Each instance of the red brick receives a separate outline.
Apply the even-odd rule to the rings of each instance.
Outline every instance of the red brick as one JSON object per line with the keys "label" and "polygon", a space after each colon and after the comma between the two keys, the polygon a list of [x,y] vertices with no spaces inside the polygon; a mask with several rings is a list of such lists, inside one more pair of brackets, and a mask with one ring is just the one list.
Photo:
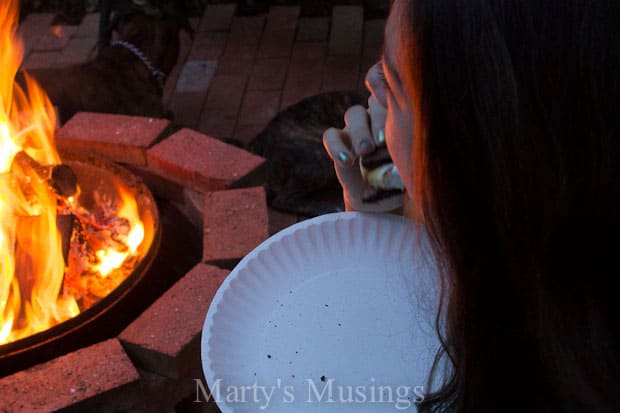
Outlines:
{"label": "red brick", "polygon": [[224,75],[216,74],[213,79],[203,110],[216,110],[230,112],[238,111],[240,107],[246,85],[247,79],[245,75]]}
{"label": "red brick", "polygon": [[264,159],[245,151],[189,129],[183,129],[147,150],[148,165],[154,172],[164,176],[193,190],[203,192],[247,185],[257,181],[262,184],[265,164]]}
{"label": "red brick", "polygon": [[184,378],[195,371],[195,366],[200,365],[200,338],[203,324],[210,304],[220,285],[227,275],[228,271],[202,264],[198,264],[124,330],[119,336],[128,354],[138,367],[171,378]]}
{"label": "red brick", "polygon": [[270,120],[277,115],[281,91],[248,91],[245,95],[239,116],[238,125],[256,125],[264,128]]}
{"label": "red brick", "polygon": [[249,55],[249,50],[256,50],[254,46],[246,46],[245,51],[238,53],[230,53],[226,52],[218,61],[218,67],[216,71],[216,75],[222,75],[226,76],[235,75],[239,75],[243,76],[245,82],[252,69],[254,61],[254,54]]}
{"label": "red brick", "polygon": [[289,63],[289,58],[275,58],[273,59],[260,59],[255,62],[248,84],[248,90],[279,90],[283,88]]}
{"label": "red brick", "polygon": [[47,32],[41,36],[37,42],[33,46],[32,50],[37,51],[47,51],[62,50],[68,43],[72,36],[77,30],[77,26],[64,26],[60,25],[58,26],[50,26]]}
{"label": "red brick", "polygon": [[111,339],[57,358],[51,361],[0,379],[0,411],[10,413],[24,412],[33,413],[43,412],[90,411],[110,412],[115,411],[134,411],[142,407],[142,394],[139,381],[141,378],[117,339]]}
{"label": "red brick", "polygon": [[174,114],[174,120],[176,124],[186,127],[193,128],[197,127],[200,117],[201,108],[206,98],[207,94],[206,92],[188,92],[186,93],[174,93],[170,101],[169,108]]}
{"label": "red brick", "polygon": [[293,74],[289,73],[281,100],[280,111],[306,98],[320,93],[322,80],[321,77],[321,72],[315,73],[310,72],[306,73]]}
{"label": "red brick", "polygon": [[359,62],[360,60],[358,56],[328,56],[326,59],[323,75],[323,80],[321,90],[325,92],[332,91],[352,90],[356,89],[358,83],[360,67]]}
{"label": "red brick", "polygon": [[296,42],[322,42],[327,41],[329,30],[329,17],[305,17],[298,20],[298,24]]}
{"label": "red brick", "polygon": [[229,40],[234,41],[240,41],[248,44],[259,45],[265,22],[265,16],[253,16],[251,17],[234,17],[231,26]]}
{"label": "red brick", "polygon": [[200,32],[195,34],[195,36],[189,58],[194,60],[217,59],[223,54],[226,44],[228,34],[223,32]]}
{"label": "red brick", "polygon": [[180,47],[177,62],[169,74],[168,74],[164,88],[162,100],[167,107],[170,105],[170,102],[176,88],[176,84],[184,66],[186,60],[192,47],[192,40],[189,34],[182,30],[179,35]]}
{"label": "red brick", "polygon": [[369,57],[365,57],[361,59],[360,69],[360,73],[366,74],[371,67],[376,64],[379,60],[379,58]]}
{"label": "red brick", "polygon": [[[145,398],[145,408],[144,412],[171,412],[194,413],[221,413],[212,397],[208,402],[200,393],[200,402],[196,402],[196,384],[195,379],[199,379],[203,377],[200,363],[196,363],[195,372],[189,374],[189,378],[181,380],[173,379],[166,377],[144,370],[139,370],[141,374]],[[206,389],[206,384],[203,379],[203,383]]]}
{"label": "red brick", "polygon": [[225,31],[229,30],[237,6],[233,3],[231,4],[208,4],[199,25],[198,31]]}
{"label": "red brick", "polygon": [[193,191],[189,189],[185,188],[183,192],[184,197],[182,206],[182,210],[185,216],[188,217],[194,228],[198,232],[204,228],[204,218],[203,214],[205,199],[205,195],[200,192]]}
{"label": "red brick", "polygon": [[326,52],[326,43],[298,43],[294,45],[289,69],[289,76],[297,76],[306,73],[320,73],[324,64]]}
{"label": "red brick", "polygon": [[334,6],[332,12],[331,30],[329,44],[329,55],[359,55],[361,51],[363,31],[363,6]]}
{"label": "red brick", "polygon": [[283,212],[268,208],[269,224],[269,230],[270,236],[298,222],[298,218],[296,215]]}
{"label": "red brick", "polygon": [[358,88],[359,80],[359,72],[351,72],[351,73],[335,71],[326,71],[324,74],[323,81],[321,85],[321,92],[346,91],[354,90]]}
{"label": "red brick", "polygon": [[88,154],[97,155],[109,158],[115,161],[141,166],[146,164],[146,149],[150,146],[169,124],[169,120],[143,117],[82,112],[77,114],[66,123],[58,132],[56,138],[56,143],[59,149],[69,152],[77,151]]}
{"label": "red brick", "polygon": [[297,26],[297,22],[300,14],[300,6],[271,6],[268,16],[265,30],[269,31],[286,29],[291,30],[295,30]]}
{"label": "red brick", "polygon": [[264,31],[258,53],[258,58],[265,58],[286,57],[290,56],[295,37],[295,30],[291,29],[280,29],[282,30]]}
{"label": "red brick", "polygon": [[216,265],[232,267],[242,258],[251,251],[268,237],[268,216],[265,195],[265,191],[263,187],[232,190],[208,193],[206,197],[204,218],[205,222],[203,252],[203,261]]}
{"label": "red brick", "polygon": [[215,137],[221,140],[231,138],[233,135],[238,116],[238,110],[227,111],[223,110],[219,110],[205,109],[201,114],[198,129],[201,132],[207,135]]}
{"label": "red brick", "polygon": [[74,36],[75,37],[85,37],[96,38],[98,35],[99,26],[100,18],[100,13],[90,13],[85,15],[80,24]]}
{"label": "red brick", "polygon": [[368,20],[364,22],[364,31],[363,50],[362,54],[364,58],[371,58],[378,60],[380,56],[382,49],[384,39],[385,19],[376,19],[374,20]]}
{"label": "red brick", "polygon": [[240,142],[243,146],[247,148],[249,144],[264,128],[263,126],[259,125],[238,125],[235,130],[233,138],[235,141]]}

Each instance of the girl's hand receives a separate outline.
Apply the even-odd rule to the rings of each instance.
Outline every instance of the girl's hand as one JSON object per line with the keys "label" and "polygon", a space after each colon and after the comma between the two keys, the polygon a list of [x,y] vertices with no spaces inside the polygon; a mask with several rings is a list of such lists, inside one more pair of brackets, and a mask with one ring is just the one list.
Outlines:
{"label": "girl's hand", "polygon": [[349,108],[345,114],[345,129],[330,128],[323,133],[323,143],[330,156],[334,161],[335,169],[343,191],[344,202],[347,210],[353,210],[371,212],[386,212],[398,209],[403,205],[404,194],[395,195],[373,202],[363,202],[363,194],[370,189],[361,176],[359,165],[359,157],[371,154],[378,147],[385,145],[385,135],[384,130],[386,110],[371,96],[369,100],[369,106],[368,110],[359,105]]}

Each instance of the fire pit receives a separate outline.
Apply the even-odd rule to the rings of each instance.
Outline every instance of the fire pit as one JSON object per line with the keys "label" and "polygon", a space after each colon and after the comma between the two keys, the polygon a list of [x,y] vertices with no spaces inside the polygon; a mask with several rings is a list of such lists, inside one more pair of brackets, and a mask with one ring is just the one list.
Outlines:
{"label": "fire pit", "polygon": [[[140,179],[122,167],[96,158],[73,156],[63,161],[75,174],[81,190],[76,203],[81,208],[76,212],[85,216],[79,218],[70,216],[72,230],[66,233],[72,235],[67,241],[67,261],[63,290],[66,295],[73,298],[80,312],[74,317],[44,330],[0,346],[0,366],[13,369],[23,367],[22,361],[45,358],[57,349],[69,346],[81,335],[85,335],[84,328],[96,332],[97,337],[110,328],[105,326],[109,321],[104,315],[113,311],[142,280],[156,257],[161,239],[161,233],[157,205],[149,190]],[[128,255],[128,259],[119,260],[118,268],[112,268],[114,264],[101,259],[103,253],[97,254],[98,251],[107,251],[108,256],[122,253],[115,249],[98,247],[96,252],[92,244],[101,243],[116,244],[120,236],[109,232],[127,226],[126,211],[122,211],[123,207],[133,213],[141,224],[139,244],[131,255],[128,247],[123,244],[116,246]],[[102,226],[107,221],[109,226]],[[101,265],[108,265],[103,270]]]}
{"label": "fire pit", "polygon": [[[127,307],[118,306],[144,277],[156,256],[161,237],[158,209],[154,198],[139,178],[120,166],[93,157],[69,156],[61,160],[54,143],[55,115],[51,102],[35,82],[26,77],[25,89],[14,83],[21,56],[21,41],[15,34],[17,22],[17,1],[11,1],[0,4],[0,114],[0,371],[4,374],[52,357],[70,348],[103,339],[123,328],[124,313],[132,314]],[[134,307],[145,307],[149,303],[133,303]]]}
{"label": "fire pit", "polygon": [[[97,182],[104,174],[122,183],[139,199],[143,193],[141,179],[156,197],[157,207],[150,194],[136,206],[146,210],[140,219],[145,226],[153,225],[151,250],[145,253],[138,248],[137,256],[144,254],[131,275],[108,295],[100,299],[94,289],[74,288],[71,279],[97,279],[104,275],[65,272],[64,259],[71,263],[68,245],[54,247],[62,257],[60,284],[72,283],[74,309],[82,310],[80,315],[69,314],[47,329],[0,346],[0,411],[168,411],[177,405],[182,412],[195,404],[196,379],[200,377],[199,346],[200,331],[211,298],[230,267],[269,235],[264,188],[265,160],[188,128],[166,134],[168,120],[80,112],[57,132],[55,141],[61,154],[38,149],[54,146],[45,137],[55,130],[50,104],[37,89],[35,105],[26,107],[21,104],[34,93],[13,93],[12,84],[5,79],[14,74],[19,56],[12,47],[10,31],[15,20],[6,22],[7,6],[14,2],[0,3],[0,124],[0,137],[18,136],[18,144],[36,144],[26,153],[34,162],[20,154],[20,161],[43,173],[29,178],[46,183],[45,192],[49,192],[50,170],[64,163],[77,174],[77,180]],[[54,209],[48,221],[56,223],[59,210],[63,219],[83,226],[91,221],[70,203]],[[9,171],[17,153],[12,139],[6,148],[0,140],[0,162],[8,159]],[[87,196],[76,201],[88,212],[103,199]],[[64,299],[70,295],[59,286],[51,297]],[[99,247],[73,257],[98,257]],[[14,104],[10,96],[15,96],[20,104]],[[47,250],[37,255],[47,256]],[[112,164],[99,160],[110,159]]]}

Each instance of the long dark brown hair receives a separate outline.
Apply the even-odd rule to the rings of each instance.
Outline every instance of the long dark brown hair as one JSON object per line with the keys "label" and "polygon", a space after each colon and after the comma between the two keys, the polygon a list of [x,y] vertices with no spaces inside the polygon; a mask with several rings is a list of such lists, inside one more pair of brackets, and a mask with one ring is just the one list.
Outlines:
{"label": "long dark brown hair", "polygon": [[430,233],[445,281],[444,304],[446,322],[439,330],[444,341],[444,354],[453,364],[453,371],[439,391],[426,399],[421,411],[492,412],[620,412],[620,327],[618,290],[613,288],[620,272],[620,2],[615,0],[407,0],[401,18],[401,49],[406,52],[402,71],[416,107],[413,162],[415,167],[416,199]]}

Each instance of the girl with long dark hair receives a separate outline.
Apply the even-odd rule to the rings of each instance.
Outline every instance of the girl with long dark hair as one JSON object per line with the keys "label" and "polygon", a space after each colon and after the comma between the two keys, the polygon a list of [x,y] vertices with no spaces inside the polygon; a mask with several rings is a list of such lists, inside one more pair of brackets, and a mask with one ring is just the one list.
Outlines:
{"label": "girl with long dark hair", "polygon": [[369,110],[356,106],[347,111],[345,130],[329,129],[324,136],[325,146],[335,162],[349,209],[388,211],[402,203],[399,196],[368,205],[361,200],[362,181],[356,164],[357,158],[385,144],[403,179],[414,212],[431,238],[442,279],[441,321],[437,328],[444,347],[438,357],[449,361],[452,370],[436,393],[428,394],[419,410],[433,412],[620,412],[620,346],[615,279],[620,277],[619,243],[620,223],[620,2],[613,0],[395,0],[387,23],[384,56],[368,73],[367,83],[373,94]]}

